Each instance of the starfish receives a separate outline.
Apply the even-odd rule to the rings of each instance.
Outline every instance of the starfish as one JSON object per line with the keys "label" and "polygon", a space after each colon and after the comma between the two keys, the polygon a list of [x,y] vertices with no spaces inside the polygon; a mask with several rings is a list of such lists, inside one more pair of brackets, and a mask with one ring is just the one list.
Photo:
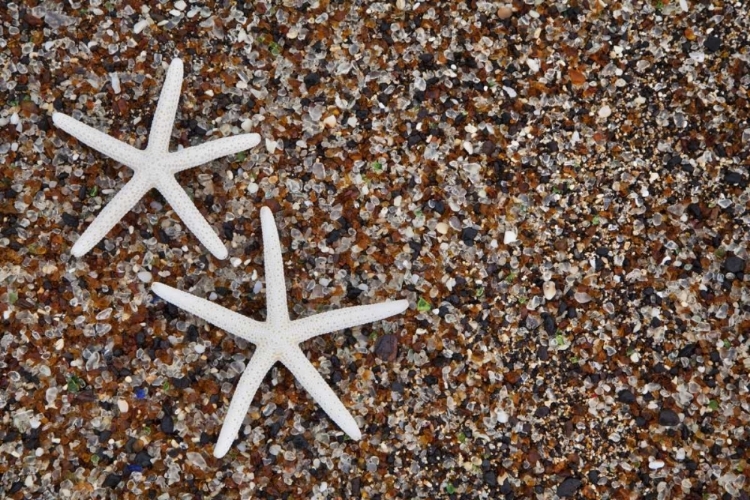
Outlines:
{"label": "starfish", "polygon": [[218,139],[198,146],[186,148],[173,153],[168,152],[170,138],[179,100],[183,75],[183,65],[181,59],[174,59],[170,64],[154,117],[146,150],[140,150],[82,123],[63,113],[55,112],[52,118],[55,125],[85,144],[132,169],[135,173],[130,180],[105,207],[74,245],[70,253],[77,257],[81,257],[97,244],[150,189],[155,188],[161,193],[184,223],[213,255],[219,259],[227,258],[228,253],[226,248],[175,178],[175,174],[221,157],[233,154],[255,147],[260,141],[259,134],[246,134]]}
{"label": "starfish", "polygon": [[335,423],[354,440],[361,440],[361,433],[355,420],[299,347],[300,343],[317,336],[355,326],[380,320],[405,311],[409,305],[407,300],[387,301],[382,303],[338,309],[291,321],[288,312],[282,255],[278,233],[270,208],[262,207],[260,213],[263,239],[267,306],[267,321],[259,322],[206,300],[160,283],[153,283],[152,290],[161,298],[256,346],[255,352],[242,374],[233,396],[214,451],[214,457],[221,458],[226,454],[237,436],[255,394],[265,375],[277,361],[286,366]]}

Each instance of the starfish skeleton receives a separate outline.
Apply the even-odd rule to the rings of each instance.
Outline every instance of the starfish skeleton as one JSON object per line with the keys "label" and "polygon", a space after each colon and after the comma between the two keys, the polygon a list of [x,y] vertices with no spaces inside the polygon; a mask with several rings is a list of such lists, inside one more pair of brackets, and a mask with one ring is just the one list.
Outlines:
{"label": "starfish skeleton", "polygon": [[146,150],[140,150],[86,125],[63,113],[55,112],[52,118],[55,125],[85,144],[132,169],[135,173],[130,180],[105,207],[75,243],[71,251],[74,256],[81,257],[97,244],[150,189],[155,188],[162,194],[175,212],[206,248],[217,258],[224,259],[229,253],[215,232],[193,203],[175,178],[175,174],[221,157],[234,154],[254,147],[261,141],[258,134],[245,134],[213,140],[207,143],[170,153],[168,147],[179,100],[183,75],[183,65],[181,59],[174,59],[170,64],[154,117]]}
{"label": "starfish skeleton", "polygon": [[236,336],[256,345],[256,351],[242,374],[233,396],[213,454],[218,458],[226,454],[237,436],[255,394],[265,375],[277,361],[285,365],[336,424],[354,440],[362,438],[357,423],[330,387],[304,354],[298,344],[316,336],[383,319],[402,312],[408,308],[408,301],[402,300],[338,309],[292,321],[289,318],[280,241],[271,210],[264,206],[260,212],[263,241],[267,303],[267,322],[258,322],[206,300],[160,283],[153,283],[152,290],[165,300]]}

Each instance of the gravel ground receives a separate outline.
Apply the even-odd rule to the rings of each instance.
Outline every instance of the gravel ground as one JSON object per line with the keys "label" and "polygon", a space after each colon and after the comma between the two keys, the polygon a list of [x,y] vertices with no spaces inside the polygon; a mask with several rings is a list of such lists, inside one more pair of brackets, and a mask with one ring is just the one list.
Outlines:
{"label": "gravel ground", "polygon": [[[671,498],[747,500],[750,489],[750,211],[750,6],[747,2],[711,0],[614,1],[572,0],[389,2],[128,0],[29,0],[0,6],[0,496],[4,498],[317,498],[413,499],[418,498]],[[272,370],[258,392],[238,441],[226,458],[211,455],[234,385],[253,348],[154,297],[148,283],[159,280],[261,320],[265,315],[259,208],[273,208],[282,238],[292,315],[406,297],[412,305],[401,317],[308,341],[302,347],[360,423],[363,441],[349,441],[280,365]],[[84,259],[69,256],[76,238],[132,173],[52,126],[55,109],[143,148],[169,60],[185,60],[185,79],[171,148],[252,130],[265,138],[257,149],[181,173],[178,179],[231,250],[229,260],[215,260],[197,241],[154,190]]]}

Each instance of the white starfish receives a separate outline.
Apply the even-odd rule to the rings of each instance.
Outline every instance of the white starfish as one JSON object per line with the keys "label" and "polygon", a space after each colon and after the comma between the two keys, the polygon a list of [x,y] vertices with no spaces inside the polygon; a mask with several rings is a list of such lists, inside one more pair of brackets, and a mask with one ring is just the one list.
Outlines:
{"label": "white starfish", "polygon": [[281,361],[325,411],[352,439],[359,440],[361,436],[357,423],[319,373],[305,356],[298,344],[316,336],[375,321],[403,312],[408,306],[408,301],[402,300],[339,309],[291,321],[288,314],[286,292],[280,242],[273,216],[269,208],[263,207],[260,213],[263,237],[267,304],[267,322],[258,322],[216,304],[160,283],[153,283],[152,290],[165,300],[236,336],[257,345],[256,351],[242,374],[233,396],[213,454],[218,458],[225,455],[237,436],[255,394],[265,375],[276,361]]}
{"label": "white starfish", "polygon": [[168,148],[180,94],[183,75],[183,65],[181,59],[174,59],[170,64],[153,120],[147,148],[140,150],[103,133],[62,113],[56,112],[52,117],[55,125],[92,148],[129,167],[134,171],[134,175],[121,191],[110,201],[76,242],[71,251],[74,256],[81,257],[97,244],[110,230],[152,187],[161,193],[184,223],[213,255],[220,259],[226,258],[229,252],[174,177],[176,173],[231,154],[255,147],[260,141],[259,134],[246,134],[214,140],[204,144],[169,153]]}

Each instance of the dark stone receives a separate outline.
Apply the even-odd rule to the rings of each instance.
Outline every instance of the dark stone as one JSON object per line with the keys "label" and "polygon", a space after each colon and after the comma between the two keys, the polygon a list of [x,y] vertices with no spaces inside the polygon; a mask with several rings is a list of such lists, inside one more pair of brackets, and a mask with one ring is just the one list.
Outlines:
{"label": "dark stone", "polygon": [[734,274],[744,272],[745,266],[745,261],[737,256],[729,256],[725,259],[724,266],[725,270]]}
{"label": "dark stone", "polygon": [[68,226],[72,228],[77,228],[79,223],[79,220],[77,216],[70,214],[66,212],[63,212],[62,217],[63,222]]}
{"label": "dark stone", "polygon": [[712,33],[704,42],[704,46],[709,53],[715,53],[721,49],[721,39],[717,35]]}
{"label": "dark stone", "polygon": [[480,149],[481,154],[488,155],[488,156],[493,154],[495,150],[495,144],[494,142],[490,140],[486,140],[482,145]]}
{"label": "dark stone", "polygon": [[540,406],[535,412],[535,417],[539,418],[543,418],[549,415],[550,413],[550,408],[546,406]]}
{"label": "dark stone", "polygon": [[619,401],[626,404],[631,404],[636,402],[636,398],[634,394],[629,390],[625,389],[618,392],[617,396]]}
{"label": "dark stone", "polygon": [[559,497],[563,498],[568,497],[572,497],[580,487],[582,483],[578,478],[569,477],[564,480],[558,487],[556,492]]}
{"label": "dark stone", "polygon": [[748,183],[739,172],[731,171],[727,171],[723,177],[723,181],[728,184],[732,184],[737,185],[744,188],[748,185]]}
{"label": "dark stone", "polygon": [[497,486],[497,474],[493,471],[489,471],[484,473],[483,477],[485,482],[488,486],[493,487]]}
{"label": "dark stone", "polygon": [[696,351],[698,346],[697,343],[692,343],[687,345],[681,349],[677,357],[692,358]]}
{"label": "dark stone", "polygon": [[134,461],[136,465],[146,468],[151,466],[151,457],[145,449],[137,453]]}
{"label": "dark stone", "polygon": [[174,422],[173,418],[170,413],[165,412],[164,416],[161,419],[160,424],[160,428],[162,432],[166,434],[170,434],[174,433]]}
{"label": "dark stone", "polygon": [[111,473],[105,479],[103,483],[103,487],[109,488],[113,488],[117,487],[122,480],[122,475]]}
{"label": "dark stone", "polygon": [[659,417],[659,424],[663,426],[669,427],[673,427],[679,425],[680,421],[679,417],[673,410],[665,409],[660,412]]}
{"label": "dark stone", "polygon": [[379,337],[376,342],[375,347],[375,353],[377,357],[384,361],[391,362],[396,359],[398,352],[398,338],[394,335],[388,334]]}
{"label": "dark stone", "polygon": [[305,76],[303,80],[305,84],[308,89],[313,86],[318,84],[319,83],[321,78],[319,77],[321,76],[316,73],[310,73]]}
{"label": "dark stone", "polygon": [[462,230],[461,237],[465,244],[471,246],[476,238],[478,234],[478,230],[472,227],[467,227]]}

